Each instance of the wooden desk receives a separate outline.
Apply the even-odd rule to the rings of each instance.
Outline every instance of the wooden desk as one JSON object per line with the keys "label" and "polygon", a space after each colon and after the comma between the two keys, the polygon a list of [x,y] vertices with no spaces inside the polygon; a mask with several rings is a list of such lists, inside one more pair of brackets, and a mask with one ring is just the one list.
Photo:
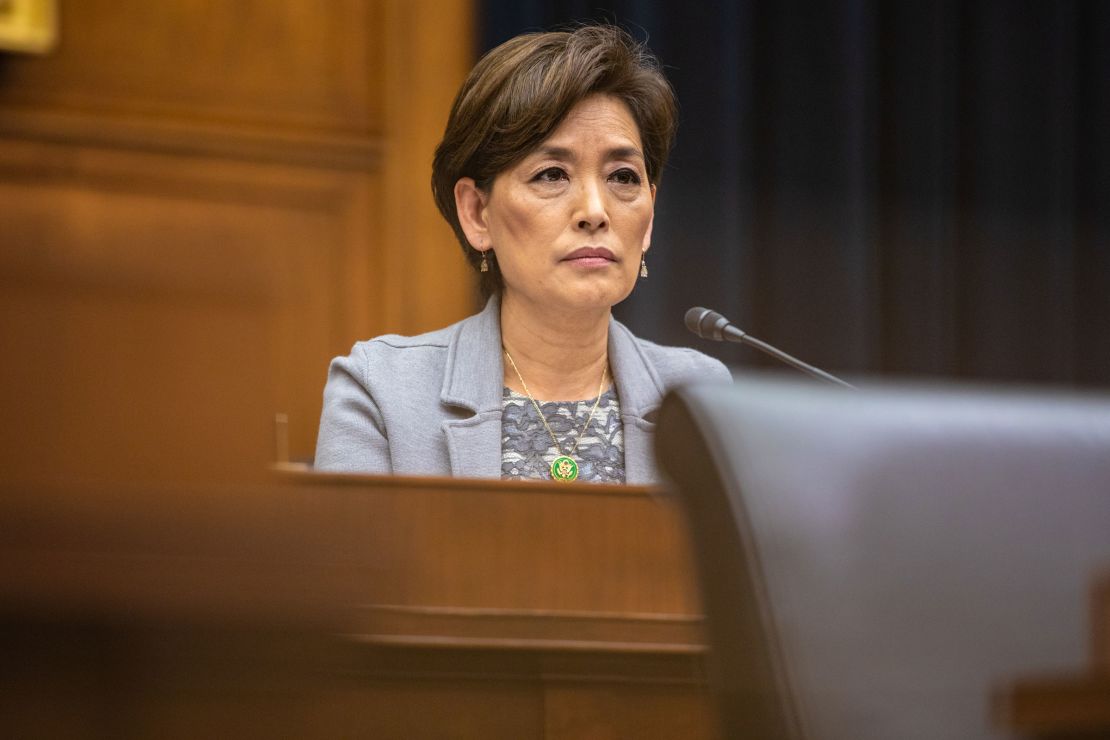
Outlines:
{"label": "wooden desk", "polygon": [[327,737],[698,738],[716,736],[704,674],[700,617],[682,525],[675,511],[645,488],[282,474],[273,484],[250,489],[49,489],[5,491],[0,501],[0,592],[7,659],[2,670],[4,724],[26,736],[187,736],[206,735]]}
{"label": "wooden desk", "polygon": [[456,707],[444,713],[446,726],[465,717],[475,724],[464,736],[571,738],[604,737],[693,738],[714,736],[713,719],[705,684],[700,613],[682,524],[673,506],[645,488],[496,483],[468,481],[301,475],[282,480],[306,497],[303,503],[334,522],[344,521],[354,539],[343,547],[377,565],[373,596],[359,612],[351,637],[366,648],[363,670],[376,689],[365,698],[388,724],[374,728],[417,737],[431,707]]}
{"label": "wooden desk", "polygon": [[1092,589],[1091,603],[1092,651],[1091,664],[1075,675],[1024,678],[1005,688],[997,698],[996,713],[1000,724],[1029,736],[1061,740],[1065,738],[1110,738],[1110,573],[1097,579]]}

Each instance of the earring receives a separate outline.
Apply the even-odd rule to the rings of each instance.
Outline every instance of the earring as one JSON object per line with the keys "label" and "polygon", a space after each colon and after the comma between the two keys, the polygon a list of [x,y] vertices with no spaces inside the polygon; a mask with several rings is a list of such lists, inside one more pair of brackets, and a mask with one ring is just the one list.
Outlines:
{"label": "earring", "polygon": [[648,275],[648,269],[646,263],[646,256],[642,254],[641,260],[640,273],[639,273],[641,278],[646,278]]}
{"label": "earring", "polygon": [[487,273],[489,270],[489,264],[487,256],[487,252],[483,251],[479,269],[481,273]]}

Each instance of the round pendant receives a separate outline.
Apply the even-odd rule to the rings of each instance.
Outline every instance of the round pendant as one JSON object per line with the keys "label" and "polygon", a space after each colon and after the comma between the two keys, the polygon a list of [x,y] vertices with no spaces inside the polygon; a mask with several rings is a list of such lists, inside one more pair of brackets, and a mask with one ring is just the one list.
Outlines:
{"label": "round pendant", "polygon": [[574,459],[568,456],[559,456],[551,463],[551,472],[553,480],[557,481],[566,482],[574,481],[578,475],[578,466]]}

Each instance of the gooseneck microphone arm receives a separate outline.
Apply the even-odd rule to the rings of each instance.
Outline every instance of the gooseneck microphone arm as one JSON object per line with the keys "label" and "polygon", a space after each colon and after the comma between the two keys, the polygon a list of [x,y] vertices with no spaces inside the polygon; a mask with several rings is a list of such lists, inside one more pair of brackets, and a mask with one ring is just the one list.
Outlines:
{"label": "gooseneck microphone arm", "polygon": [[731,324],[728,319],[719,313],[703,307],[694,307],[687,311],[685,317],[685,325],[693,333],[702,338],[718,341],[727,341],[747,344],[813,377],[835,385],[855,389],[852,385],[818,368],[812,366],[748,334]]}

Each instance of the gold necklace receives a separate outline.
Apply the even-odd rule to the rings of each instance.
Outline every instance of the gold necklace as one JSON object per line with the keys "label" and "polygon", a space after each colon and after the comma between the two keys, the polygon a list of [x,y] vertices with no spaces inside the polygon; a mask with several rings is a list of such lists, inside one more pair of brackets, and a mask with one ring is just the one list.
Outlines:
{"label": "gold necklace", "polygon": [[577,462],[573,457],[590,423],[599,404],[607,373],[607,361],[603,366],[603,370],[596,399],[583,428],[579,431],[574,444],[569,453],[563,454],[562,449],[542,412],[538,403],[531,393],[507,348],[503,348],[506,356],[517,375],[520,382],[549,435],[558,454],[551,464],[550,469],[553,480],[564,482],[574,481],[578,477],[579,467]]}

